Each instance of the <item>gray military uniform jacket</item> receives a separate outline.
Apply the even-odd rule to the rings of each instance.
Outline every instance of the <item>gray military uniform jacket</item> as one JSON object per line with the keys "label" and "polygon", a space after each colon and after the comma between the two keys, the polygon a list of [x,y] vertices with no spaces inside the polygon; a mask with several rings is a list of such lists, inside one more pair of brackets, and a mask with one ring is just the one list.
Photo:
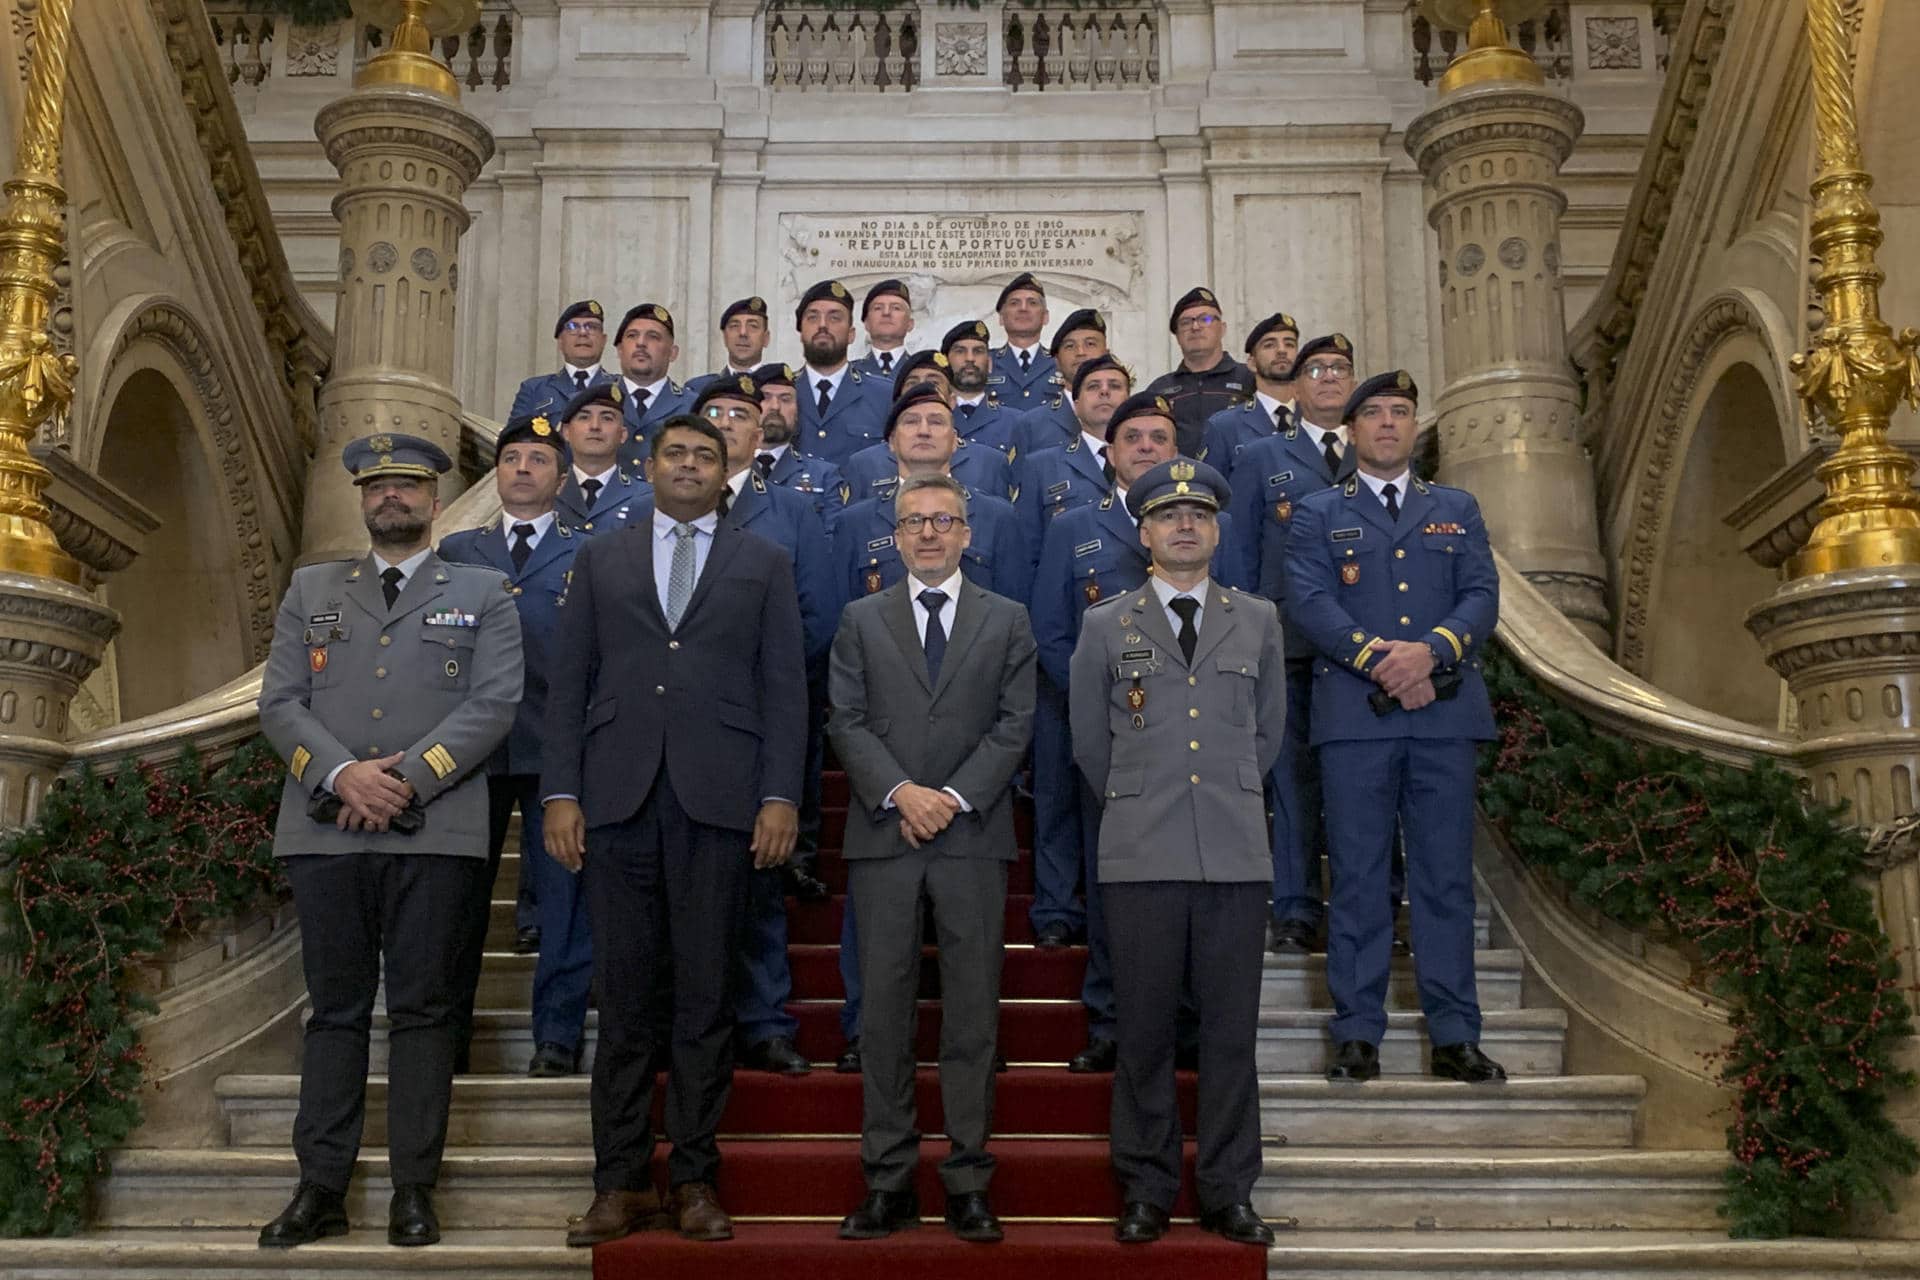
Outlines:
{"label": "gray military uniform jacket", "polygon": [[1087,609],[1070,669],[1070,727],[1076,762],[1104,805],[1098,850],[1099,882],[1182,881],[1269,882],[1273,871],[1262,786],[1282,744],[1286,704],[1281,628],[1272,602],[1209,582],[1192,663],[1185,662],[1170,621],[1150,583]]}
{"label": "gray military uniform jacket", "polygon": [[[263,731],[289,766],[274,839],[277,856],[356,852],[427,853],[484,858],[489,824],[483,764],[508,733],[522,692],[523,662],[519,619],[506,577],[492,568],[451,564],[430,553],[403,587],[392,609],[387,608],[375,559],[309,565],[296,571],[280,606],[258,705]],[[415,834],[342,831],[308,817],[309,798],[337,765],[400,752],[407,756],[396,768],[412,785],[426,811],[425,827]]]}

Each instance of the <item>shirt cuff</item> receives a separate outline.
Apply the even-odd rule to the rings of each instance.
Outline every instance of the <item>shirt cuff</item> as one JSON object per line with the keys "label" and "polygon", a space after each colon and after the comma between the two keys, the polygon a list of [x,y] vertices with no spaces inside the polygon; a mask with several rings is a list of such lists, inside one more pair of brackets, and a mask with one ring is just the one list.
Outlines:
{"label": "shirt cuff", "polygon": [[973,808],[967,800],[956,790],[950,786],[941,788],[943,792],[957,801],[960,807],[960,811],[964,813],[973,813]]}
{"label": "shirt cuff", "polygon": [[545,796],[541,802],[543,806],[557,800],[565,800],[578,802],[578,796],[567,793],[556,793],[556,794]]}
{"label": "shirt cuff", "polygon": [[764,796],[761,802],[763,806],[769,803],[782,803],[798,808],[797,802],[782,796],[774,795]]}
{"label": "shirt cuff", "polygon": [[881,809],[892,809],[896,808],[895,798],[898,791],[907,784],[909,780],[903,780],[888,791],[883,801]]}
{"label": "shirt cuff", "polygon": [[348,760],[330,770],[323,780],[321,785],[326,791],[338,794],[335,787],[335,782],[339,774],[350,764],[356,761]]}

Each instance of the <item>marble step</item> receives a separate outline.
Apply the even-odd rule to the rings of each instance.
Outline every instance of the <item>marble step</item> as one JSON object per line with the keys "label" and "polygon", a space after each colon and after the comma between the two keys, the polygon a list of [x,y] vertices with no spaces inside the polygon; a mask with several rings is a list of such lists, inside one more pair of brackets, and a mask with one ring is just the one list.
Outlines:
{"label": "marble step", "polygon": [[[1721,1151],[1557,1151],[1308,1149],[1268,1148],[1253,1201],[1264,1214],[1317,1230],[1410,1229],[1425,1225],[1453,1230],[1577,1228],[1706,1229],[1715,1225],[1726,1155]],[[98,1228],[256,1228],[277,1213],[299,1180],[291,1152],[241,1149],[133,1150],[119,1152],[96,1194]],[[442,1168],[435,1206],[448,1229],[558,1229],[590,1199],[592,1158],[589,1151],[551,1148],[450,1149]],[[392,1192],[385,1152],[365,1151],[349,1192],[349,1211],[356,1221],[378,1221]],[[837,1176],[851,1163],[857,1181],[857,1142],[828,1139],[782,1144]],[[1008,1173],[1023,1159],[1021,1142],[995,1144]]]}
{"label": "marble step", "polygon": [[[1262,1132],[1290,1146],[1626,1147],[1632,1145],[1644,1083],[1639,1077],[1521,1077],[1499,1087],[1476,1087],[1422,1077],[1387,1077],[1359,1089],[1333,1085],[1316,1076],[1267,1078],[1261,1081]],[[502,1075],[461,1077],[455,1080],[448,1146],[587,1146],[591,1141],[588,1077],[581,1075],[551,1080]],[[300,1088],[296,1075],[249,1075],[223,1077],[214,1085],[231,1147],[289,1147]],[[369,1081],[365,1141],[370,1148],[386,1142],[387,1078],[378,1074]],[[818,1076],[819,1088],[858,1091],[854,1077]],[[753,1072],[736,1076],[736,1089],[766,1079]]]}
{"label": "marble step", "polygon": [[348,1235],[289,1251],[259,1249],[254,1229],[186,1230],[141,1229],[93,1231],[69,1239],[0,1240],[0,1274],[14,1280],[277,1280],[303,1275],[345,1277],[351,1280],[402,1280],[407,1277],[440,1276],[494,1280],[589,1280],[592,1273],[592,1250],[567,1248],[556,1230],[446,1230],[440,1243],[431,1248],[397,1249],[387,1244],[382,1206],[378,1215],[360,1219],[360,1228]]}
{"label": "marble step", "polygon": [[[1483,1010],[1480,1046],[1512,1075],[1556,1076],[1565,1075],[1566,1013],[1557,1009]],[[1332,1011],[1262,1008],[1259,1017],[1257,1065],[1262,1076],[1316,1074],[1324,1072],[1332,1050],[1328,1029],[1333,1017]],[[1390,1075],[1423,1075],[1427,1068],[1428,1043],[1423,1013],[1390,1010],[1380,1050],[1381,1071]]]}

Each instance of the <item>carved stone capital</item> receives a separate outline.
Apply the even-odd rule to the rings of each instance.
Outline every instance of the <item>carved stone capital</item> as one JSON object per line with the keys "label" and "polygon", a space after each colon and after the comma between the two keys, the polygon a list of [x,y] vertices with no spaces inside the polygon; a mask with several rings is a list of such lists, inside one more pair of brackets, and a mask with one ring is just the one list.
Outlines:
{"label": "carved stone capital", "polygon": [[1494,147],[1543,151],[1549,155],[1555,170],[1568,158],[1585,124],[1581,109],[1566,98],[1544,90],[1502,85],[1448,96],[1409,125],[1405,146],[1430,184],[1438,182],[1440,169],[1462,150]]}

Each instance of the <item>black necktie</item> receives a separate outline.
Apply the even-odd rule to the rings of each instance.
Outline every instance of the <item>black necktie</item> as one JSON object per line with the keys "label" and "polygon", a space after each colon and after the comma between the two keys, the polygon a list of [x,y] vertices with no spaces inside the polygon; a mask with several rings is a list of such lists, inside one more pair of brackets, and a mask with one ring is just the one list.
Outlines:
{"label": "black necktie", "polygon": [[592,509],[597,499],[597,495],[603,486],[603,482],[596,478],[581,481],[580,487],[588,510]]}
{"label": "black necktie", "polygon": [[878,358],[880,362],[883,373],[890,373],[893,360],[893,354],[891,351],[878,353]]}
{"label": "black necktie", "polygon": [[645,388],[634,389],[631,395],[635,408],[636,415],[644,414],[651,394],[649,390]]}
{"label": "black necktie", "polygon": [[937,683],[940,669],[947,643],[947,637],[941,622],[941,611],[947,600],[946,594],[941,590],[929,588],[920,592],[917,599],[929,614],[924,642],[925,656],[930,683]]}
{"label": "black necktie", "polygon": [[1400,511],[1400,505],[1398,499],[1396,485],[1388,482],[1382,489],[1382,494],[1388,514],[1391,520],[1397,521]]}
{"label": "black necktie", "polygon": [[589,376],[587,372],[583,370],[574,370],[573,375],[577,390],[583,391],[587,388]]}
{"label": "black necktie", "polygon": [[1103,476],[1110,484],[1113,480],[1115,473],[1112,464],[1109,460],[1109,450],[1107,446],[1102,446],[1098,451],[1098,458],[1100,462]]}
{"label": "black necktie", "polygon": [[1340,469],[1340,454],[1338,450],[1338,437],[1336,431],[1326,431],[1322,438],[1323,448],[1323,454],[1329,474],[1337,476]]}
{"label": "black necktie", "polygon": [[824,417],[832,401],[831,381],[826,379],[820,379],[818,385],[817,412]]}
{"label": "black necktie", "polygon": [[386,605],[389,609],[393,607],[401,591],[403,576],[402,571],[396,567],[389,567],[382,572],[383,592]]}
{"label": "black necktie", "polygon": [[960,406],[963,416],[971,419],[978,405],[972,404],[963,404]]}
{"label": "black necktie", "polygon": [[1030,372],[1031,360],[1031,351],[1024,350],[1020,352],[1021,369],[1023,374]]}
{"label": "black necktie", "polygon": [[718,496],[716,511],[719,516],[726,517],[732,504],[733,492],[730,486],[724,484]]}
{"label": "black necktie", "polygon": [[516,573],[523,569],[533,549],[531,540],[535,530],[533,524],[517,523],[512,526],[511,532],[516,541],[509,552]]}
{"label": "black necktie", "polygon": [[1274,430],[1278,433],[1284,432],[1288,426],[1288,420],[1286,408],[1283,404],[1274,406]]}
{"label": "black necktie", "polygon": [[1193,621],[1199,608],[1199,602],[1190,596],[1176,596],[1168,604],[1182,620],[1177,636],[1185,661],[1191,665],[1197,641],[1197,631]]}
{"label": "black necktie", "polygon": [[768,477],[775,463],[775,458],[773,454],[767,452],[763,452],[756,455],[755,464],[756,473],[763,479]]}

